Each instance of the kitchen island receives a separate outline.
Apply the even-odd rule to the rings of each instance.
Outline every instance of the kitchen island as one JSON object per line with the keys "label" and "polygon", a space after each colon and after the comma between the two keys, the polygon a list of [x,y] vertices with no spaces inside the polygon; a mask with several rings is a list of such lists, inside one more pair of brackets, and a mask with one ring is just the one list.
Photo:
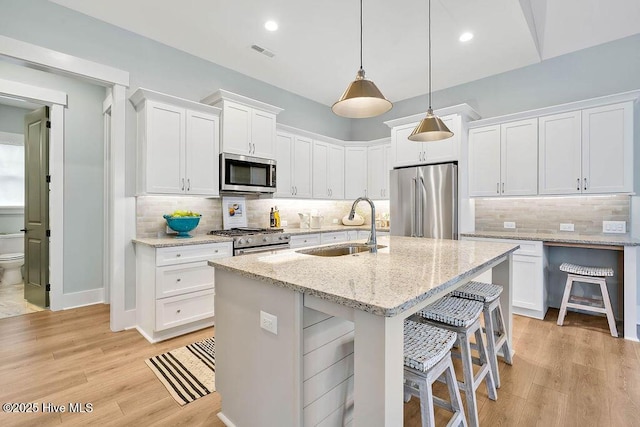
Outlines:
{"label": "kitchen island", "polygon": [[511,331],[511,272],[512,254],[519,246],[511,244],[422,239],[392,236],[379,238],[378,254],[366,253],[333,257],[322,257],[299,253],[293,250],[215,260],[208,263],[215,267],[216,291],[216,386],[222,397],[222,409],[218,416],[228,425],[240,427],[258,425],[298,426],[309,425],[400,426],[403,418],[403,320],[491,267],[494,283],[504,286],[501,302],[507,330]]}

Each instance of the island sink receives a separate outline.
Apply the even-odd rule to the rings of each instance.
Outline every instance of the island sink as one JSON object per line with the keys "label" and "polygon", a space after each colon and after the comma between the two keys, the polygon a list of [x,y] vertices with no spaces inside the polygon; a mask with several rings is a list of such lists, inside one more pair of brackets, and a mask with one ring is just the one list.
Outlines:
{"label": "island sink", "polygon": [[[333,246],[306,249],[295,251],[298,253],[309,255],[332,257],[357,254],[363,252],[372,252],[373,246],[362,243],[348,243],[350,244],[336,245],[331,245]],[[376,250],[377,249],[385,248],[385,245],[375,245]]]}

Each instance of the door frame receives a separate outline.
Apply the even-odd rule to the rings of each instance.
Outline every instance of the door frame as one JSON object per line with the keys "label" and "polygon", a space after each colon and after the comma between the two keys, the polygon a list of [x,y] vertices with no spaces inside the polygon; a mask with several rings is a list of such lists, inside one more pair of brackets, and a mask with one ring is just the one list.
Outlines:
{"label": "door frame", "polygon": [[[118,331],[134,325],[135,321],[126,311],[125,298],[125,275],[126,253],[132,244],[131,230],[126,227],[130,218],[135,218],[135,204],[126,199],[125,176],[125,127],[126,89],[129,85],[129,73],[125,71],[8,37],[0,35],[0,55],[47,72],[68,76],[109,88],[112,96],[111,139],[108,149],[110,154],[109,175],[108,216],[111,220],[110,235],[105,237],[105,248],[109,253],[110,264],[104,267],[109,269],[110,309],[110,326],[112,331]],[[51,105],[50,161],[51,187],[50,220],[52,232],[50,243],[50,280],[51,284],[50,310],[64,309],[63,278],[63,235],[64,133],[64,108],[67,103],[67,95],[59,91],[6,80],[0,80],[0,93]]]}

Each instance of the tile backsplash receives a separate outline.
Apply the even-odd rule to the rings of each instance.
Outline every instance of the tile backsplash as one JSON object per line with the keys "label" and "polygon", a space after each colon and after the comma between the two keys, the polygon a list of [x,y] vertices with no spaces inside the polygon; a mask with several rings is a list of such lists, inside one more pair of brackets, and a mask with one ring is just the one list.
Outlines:
{"label": "tile backsplash", "polygon": [[[630,196],[615,195],[613,196],[585,196],[495,199],[475,199],[475,231],[509,231],[555,233],[560,233],[559,228],[560,223],[569,223],[574,224],[574,233],[585,234],[602,234],[602,221],[626,221],[629,230],[630,212]],[[516,230],[510,230],[503,227],[505,221],[516,222]]]}
{"label": "tile backsplash", "polygon": [[[170,213],[176,210],[190,210],[203,214],[198,226],[191,234],[205,234],[211,230],[223,228],[222,217],[221,198],[211,199],[195,197],[167,196],[141,196],[136,198],[136,237],[156,237],[164,235],[166,230],[166,223],[162,215]],[[269,214],[271,206],[277,206],[280,212],[281,220],[287,222],[286,227],[297,228],[300,224],[298,212],[313,212],[324,217],[323,225],[332,225],[334,218],[340,223],[341,218],[349,213],[353,201],[303,200],[279,199],[255,199],[247,198],[248,227],[269,227]],[[361,202],[355,210],[365,218],[365,224],[371,224],[371,215],[369,205],[365,202]],[[376,213],[381,218],[389,214],[389,201],[375,201]]]}

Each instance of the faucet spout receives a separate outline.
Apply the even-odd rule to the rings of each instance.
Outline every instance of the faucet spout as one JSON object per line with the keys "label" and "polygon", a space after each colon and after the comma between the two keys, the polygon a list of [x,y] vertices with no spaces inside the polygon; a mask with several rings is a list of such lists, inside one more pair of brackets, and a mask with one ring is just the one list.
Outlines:
{"label": "faucet spout", "polygon": [[355,210],[357,205],[360,201],[364,201],[368,202],[371,208],[371,230],[369,238],[365,245],[370,246],[370,252],[377,253],[377,241],[375,225],[375,206],[372,200],[366,197],[359,197],[353,202],[351,210],[349,216],[349,220],[353,219],[355,215]]}

